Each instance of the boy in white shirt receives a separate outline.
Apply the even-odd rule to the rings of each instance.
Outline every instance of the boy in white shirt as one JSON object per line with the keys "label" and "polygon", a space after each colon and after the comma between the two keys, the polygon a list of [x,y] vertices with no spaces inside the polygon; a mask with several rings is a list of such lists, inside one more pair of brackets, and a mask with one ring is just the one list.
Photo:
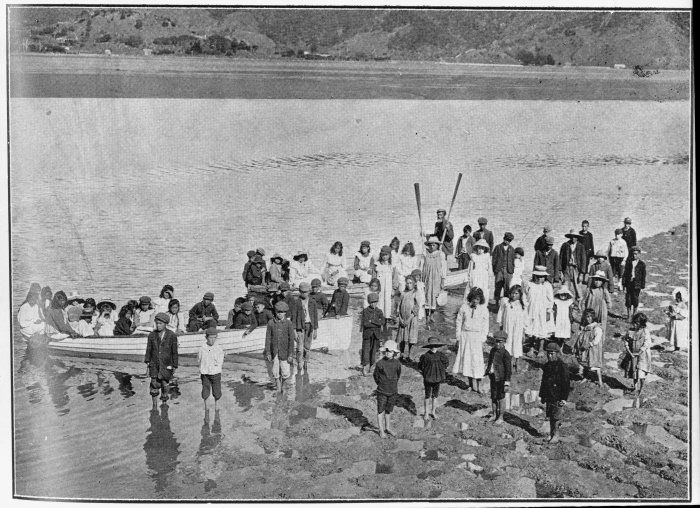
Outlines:
{"label": "boy in white shirt", "polygon": [[205,410],[207,410],[207,400],[211,393],[214,398],[214,409],[218,411],[218,400],[222,397],[221,384],[221,375],[224,359],[224,351],[220,344],[216,342],[218,331],[215,327],[210,327],[205,331],[206,339],[206,343],[202,344],[198,353],[198,361],[202,384],[202,398],[204,402]]}

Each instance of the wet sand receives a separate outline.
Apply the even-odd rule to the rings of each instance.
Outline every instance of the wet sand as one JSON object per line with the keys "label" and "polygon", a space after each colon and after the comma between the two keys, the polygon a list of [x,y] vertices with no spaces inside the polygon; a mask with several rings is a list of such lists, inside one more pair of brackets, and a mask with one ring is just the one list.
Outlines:
{"label": "wet sand", "polygon": [[502,65],[445,64],[433,62],[313,62],[294,60],[255,60],[196,57],[136,57],[132,56],[15,54],[10,57],[10,97],[23,97],[156,98],[337,99],[531,100],[688,100],[690,77],[688,71],[662,70],[660,74],[645,78],[634,76],[631,69],[618,70],[608,68],[576,67],[530,67]]}

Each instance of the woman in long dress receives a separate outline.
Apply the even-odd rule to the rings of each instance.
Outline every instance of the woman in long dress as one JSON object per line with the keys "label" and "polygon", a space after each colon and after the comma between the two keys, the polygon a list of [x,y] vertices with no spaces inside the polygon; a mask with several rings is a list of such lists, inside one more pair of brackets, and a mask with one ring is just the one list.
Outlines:
{"label": "woman in long dress", "polygon": [[491,257],[489,253],[489,245],[484,239],[480,239],[473,245],[473,253],[469,265],[469,277],[464,296],[466,298],[472,288],[479,287],[485,295],[489,294],[489,274],[492,268]]}
{"label": "woman in long dress", "polygon": [[544,266],[537,265],[533,271],[532,276],[532,283],[527,285],[527,317],[525,329],[525,333],[532,338],[535,347],[539,347],[539,355],[544,356],[544,343],[555,331],[554,321],[552,313],[554,300],[553,293],[553,289],[551,283],[547,281],[549,275]]}
{"label": "woman in long dress", "polygon": [[517,370],[517,359],[522,356],[523,350],[523,338],[525,326],[527,318],[526,304],[521,286],[516,285],[510,288],[509,298],[502,298],[500,304],[498,313],[496,318],[501,330],[507,333],[507,339],[505,343],[505,348],[512,357],[512,364],[515,370]]}
{"label": "woman in long dress", "polygon": [[469,292],[466,300],[461,307],[457,315],[456,324],[456,337],[459,343],[457,355],[452,370],[453,374],[460,374],[468,378],[469,389],[474,390],[472,381],[476,378],[476,392],[480,394],[480,382],[485,370],[483,348],[488,333],[489,323],[489,316],[483,292],[480,288],[476,287]]}
{"label": "woman in long dress", "polygon": [[383,312],[386,318],[391,317],[392,309],[393,279],[393,267],[391,261],[391,250],[389,246],[383,246],[380,251],[379,257],[379,261],[375,266],[376,277],[379,281],[381,285],[379,295],[379,299],[377,307]]}
{"label": "woman in long dress", "polygon": [[431,236],[425,243],[427,250],[422,263],[422,280],[425,285],[425,305],[427,320],[428,323],[434,320],[434,312],[437,308],[437,300],[439,293],[443,290],[447,269],[446,260],[444,252],[439,249],[440,243],[439,239],[435,236]]}
{"label": "woman in long dress", "polygon": [[679,287],[674,290],[673,294],[674,302],[668,307],[667,314],[670,319],[668,340],[673,344],[674,350],[678,350],[682,348],[687,349],[689,345],[688,343],[689,336],[688,317],[689,313],[688,304],[688,290],[684,287]]}
{"label": "woman in long dress", "polygon": [[332,246],[329,252],[326,256],[325,267],[324,265],[323,276],[326,283],[331,286],[335,286],[339,278],[343,277],[348,278],[346,261],[343,255],[343,244],[337,240]]}

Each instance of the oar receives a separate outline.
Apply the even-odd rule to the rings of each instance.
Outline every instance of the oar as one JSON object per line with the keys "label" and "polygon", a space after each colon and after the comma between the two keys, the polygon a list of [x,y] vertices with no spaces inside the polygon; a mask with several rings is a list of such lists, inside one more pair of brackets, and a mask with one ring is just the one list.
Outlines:
{"label": "oar", "polygon": [[419,221],[420,232],[421,238],[421,244],[424,251],[425,248],[425,236],[423,232],[422,223],[422,214],[421,203],[420,190],[419,183],[414,183],[414,187],[417,205]]}
{"label": "oar", "polygon": [[[447,216],[447,224],[450,218],[452,209],[455,202],[462,176],[462,173],[459,173],[452,199]],[[447,226],[445,225],[442,236],[441,241],[441,246],[444,242],[445,236],[446,236]]]}

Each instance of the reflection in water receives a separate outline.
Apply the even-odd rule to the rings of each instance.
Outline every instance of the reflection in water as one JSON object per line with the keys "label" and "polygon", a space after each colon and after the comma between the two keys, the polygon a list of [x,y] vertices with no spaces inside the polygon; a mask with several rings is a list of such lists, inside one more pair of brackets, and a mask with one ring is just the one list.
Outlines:
{"label": "reflection in water", "polygon": [[168,412],[169,408],[167,404],[161,404],[160,412],[156,409],[151,410],[149,419],[150,425],[143,448],[146,454],[146,464],[153,482],[156,492],[163,492],[168,486],[168,477],[175,469],[178,463],[177,459],[180,452],[179,449],[180,445],[170,427]]}

